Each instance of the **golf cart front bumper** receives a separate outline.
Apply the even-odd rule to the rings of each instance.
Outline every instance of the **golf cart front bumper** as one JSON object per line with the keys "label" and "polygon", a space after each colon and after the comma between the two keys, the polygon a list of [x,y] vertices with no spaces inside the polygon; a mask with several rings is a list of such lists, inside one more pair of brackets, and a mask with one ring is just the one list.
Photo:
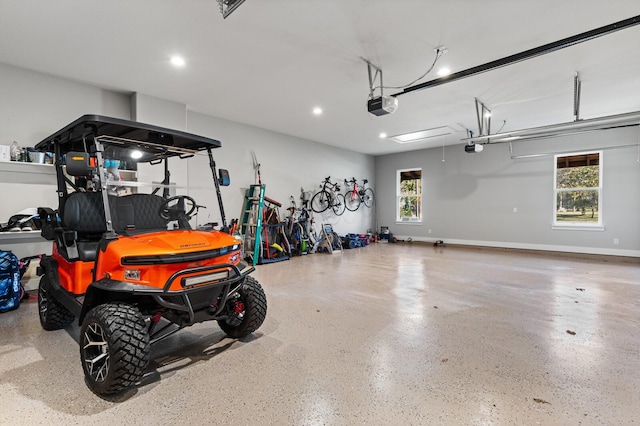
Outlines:
{"label": "golf cart front bumper", "polygon": [[[182,326],[187,326],[195,323],[219,318],[223,312],[227,298],[240,288],[249,274],[256,269],[241,261],[237,266],[232,264],[223,264],[185,269],[171,275],[167,280],[162,288],[157,288],[125,281],[114,280],[109,278],[100,279],[90,285],[85,296],[82,317],[90,310],[93,300],[105,300],[101,297],[105,292],[125,294],[139,302],[143,310],[145,305],[152,307],[158,305],[171,313],[170,319]],[[181,290],[175,290],[176,282],[180,283]],[[156,303],[144,303],[145,299]]]}

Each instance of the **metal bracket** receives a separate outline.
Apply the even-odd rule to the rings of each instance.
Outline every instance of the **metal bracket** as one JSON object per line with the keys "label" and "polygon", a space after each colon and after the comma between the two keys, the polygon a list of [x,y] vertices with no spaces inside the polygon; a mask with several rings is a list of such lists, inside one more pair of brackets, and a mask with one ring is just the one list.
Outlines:
{"label": "metal bracket", "polygon": [[[369,95],[369,99],[373,99],[375,97],[375,89],[378,88],[380,89],[380,96],[383,96],[383,77],[382,70],[378,67],[372,64],[371,62],[364,58],[360,58],[366,63],[368,68],[369,88],[370,92]],[[379,78],[379,84],[376,88],[376,82]]]}
{"label": "metal bracket", "polygon": [[104,146],[98,137],[94,137],[94,143],[96,150],[96,159],[101,190],[105,216],[106,228],[105,239],[116,239],[116,233],[114,232],[108,195],[105,169],[104,164],[104,159],[103,155],[104,151]]}
{"label": "metal bracket", "polygon": [[217,0],[221,14],[222,14],[224,19],[226,19],[238,6],[244,2],[244,0]]}
{"label": "metal bracket", "polygon": [[476,97],[475,100],[476,111],[478,124],[478,136],[485,136],[490,135],[491,131],[491,111],[480,101]]}
{"label": "metal bracket", "polygon": [[579,77],[579,73],[577,71],[574,77],[574,112],[575,122],[580,121],[580,115],[579,117],[580,109],[580,105],[581,85],[581,81]]}

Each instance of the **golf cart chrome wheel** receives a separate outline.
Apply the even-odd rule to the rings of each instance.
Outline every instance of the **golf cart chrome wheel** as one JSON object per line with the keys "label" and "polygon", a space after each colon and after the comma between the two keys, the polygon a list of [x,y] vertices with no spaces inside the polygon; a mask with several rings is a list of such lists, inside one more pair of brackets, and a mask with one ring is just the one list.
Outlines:
{"label": "golf cart chrome wheel", "polygon": [[97,323],[90,323],[83,334],[82,349],[84,356],[84,364],[85,369],[91,378],[97,383],[103,383],[106,379],[109,368],[109,346],[104,336],[104,332],[101,326]]}
{"label": "golf cart chrome wheel", "polygon": [[100,305],[89,311],[84,319],[81,331],[80,352],[86,383],[95,394],[106,395],[121,392],[133,386],[143,375],[149,362],[150,352],[149,334],[142,316],[138,309],[125,303],[116,302]]}

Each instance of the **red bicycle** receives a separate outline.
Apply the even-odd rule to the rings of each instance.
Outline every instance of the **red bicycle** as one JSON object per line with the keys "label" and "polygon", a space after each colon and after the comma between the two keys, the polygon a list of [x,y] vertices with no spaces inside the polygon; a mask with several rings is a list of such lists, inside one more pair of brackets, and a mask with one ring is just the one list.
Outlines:
{"label": "red bicycle", "polygon": [[345,185],[352,188],[345,195],[346,210],[355,211],[363,204],[370,209],[374,205],[374,191],[370,188],[365,188],[368,181],[367,179],[363,179],[363,184],[359,185],[355,177],[348,181],[345,178]]}

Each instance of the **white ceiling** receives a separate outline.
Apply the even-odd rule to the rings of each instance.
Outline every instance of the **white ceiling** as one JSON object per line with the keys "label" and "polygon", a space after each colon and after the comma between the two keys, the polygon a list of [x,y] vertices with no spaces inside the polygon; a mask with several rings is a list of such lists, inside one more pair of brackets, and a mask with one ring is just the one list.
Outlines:
{"label": "white ceiling", "polygon": [[[137,92],[186,104],[190,110],[372,155],[459,143],[466,136],[464,127],[478,133],[474,97],[493,111],[492,130],[512,130],[573,121],[573,76],[579,71],[582,82],[581,119],[640,110],[640,25],[542,56],[475,76],[399,97],[399,108],[393,115],[377,117],[366,112],[369,89],[365,58],[382,68],[385,85],[404,85],[421,75],[433,62],[436,47],[443,45],[449,50],[423,82],[436,78],[435,70],[444,65],[456,72],[640,14],[639,0],[247,0],[225,20],[215,0],[0,0],[0,62],[128,93]],[[377,137],[381,131],[390,135],[449,125],[459,132],[418,144],[403,145]],[[182,70],[170,66],[169,56],[180,53],[188,62]],[[325,109],[321,116],[311,115],[314,105]],[[387,95],[400,90],[386,90]]]}

